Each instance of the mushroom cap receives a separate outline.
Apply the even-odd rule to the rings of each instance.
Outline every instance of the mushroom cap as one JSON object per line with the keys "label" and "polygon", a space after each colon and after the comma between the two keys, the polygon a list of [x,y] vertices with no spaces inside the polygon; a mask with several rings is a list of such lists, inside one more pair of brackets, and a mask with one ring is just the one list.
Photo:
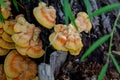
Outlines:
{"label": "mushroom cap", "polygon": [[68,49],[64,46],[67,40],[66,36],[64,35],[60,32],[59,33],[53,32],[49,37],[50,44],[57,50],[68,51]]}
{"label": "mushroom cap", "polygon": [[0,56],[2,56],[7,55],[7,53],[11,50],[9,49],[5,49],[0,47]]}
{"label": "mushroom cap", "polygon": [[82,48],[82,45],[79,49],[75,50],[69,50],[70,54],[75,56],[79,55]]}
{"label": "mushroom cap", "polygon": [[42,44],[41,41],[37,42],[31,41],[31,44],[27,47],[21,47],[16,45],[16,48],[18,52],[22,55],[27,55],[32,58],[40,58],[42,55],[43,57],[44,51],[42,48]]}
{"label": "mushroom cap", "polygon": [[62,32],[68,29],[69,28],[65,25],[61,24],[58,24],[54,26],[54,31],[57,32]]}
{"label": "mushroom cap", "polygon": [[20,33],[18,34],[16,34],[12,35],[12,38],[15,43],[16,44],[22,47],[26,47],[29,46],[29,42],[32,35],[29,36],[28,34]]}
{"label": "mushroom cap", "polygon": [[77,18],[75,20],[76,23],[80,32],[86,31],[85,32],[87,33],[91,30],[92,26],[92,25],[89,18],[88,19],[88,15],[84,12],[80,12],[77,14]]}
{"label": "mushroom cap", "polygon": [[3,28],[0,28],[0,36],[1,38],[4,31]]}
{"label": "mushroom cap", "polygon": [[14,30],[14,26],[16,22],[13,20],[8,20],[10,21],[5,21],[5,24],[3,26],[4,31],[10,35],[13,35],[15,33]]}
{"label": "mushroom cap", "polygon": [[15,44],[13,42],[9,42],[5,41],[1,38],[0,39],[0,47],[6,49],[15,49]]}
{"label": "mushroom cap", "polygon": [[55,25],[56,21],[55,18],[56,20],[56,10],[51,6],[47,7],[45,3],[44,2],[40,2],[38,7],[34,8],[33,13],[36,19],[40,24],[49,29],[50,29]]}
{"label": "mushroom cap", "polygon": [[13,42],[12,37],[11,39],[11,35],[10,35],[5,32],[3,32],[2,37],[2,39],[8,42]]}
{"label": "mushroom cap", "polygon": [[24,56],[28,55],[26,53],[29,47],[21,47],[17,45],[15,45],[16,50],[22,55]]}
{"label": "mushroom cap", "polygon": [[12,50],[7,56],[5,59],[4,68],[4,70],[7,76],[11,78],[15,78],[19,76],[21,73],[22,72],[27,69],[27,64],[25,62],[23,57],[19,55],[17,51],[16,50]]}
{"label": "mushroom cap", "polygon": [[40,40],[38,41],[31,40],[30,42],[30,46],[27,51],[26,53],[29,57],[34,58],[41,58],[39,57],[43,56],[44,52],[45,53],[43,49],[42,48],[42,42]]}
{"label": "mushroom cap", "polygon": [[77,34],[72,35],[74,34],[68,36],[67,41],[65,45],[65,47],[69,50],[74,50],[74,51],[79,49],[83,47],[83,46],[80,36],[77,36]]}
{"label": "mushroom cap", "polygon": [[17,80],[15,79],[20,80],[32,80],[35,76],[36,78],[37,71],[37,67],[36,63],[32,61],[32,60],[27,57],[24,57],[19,54],[18,53],[16,50],[12,50],[6,57],[5,59],[4,66],[4,70],[7,77],[13,80]]}
{"label": "mushroom cap", "polygon": [[28,47],[29,45],[30,39],[32,38],[35,27],[35,25],[29,23],[25,20],[23,16],[19,16],[17,19],[17,22],[14,27],[15,34],[12,35],[12,38],[15,43],[16,44],[21,47]]}

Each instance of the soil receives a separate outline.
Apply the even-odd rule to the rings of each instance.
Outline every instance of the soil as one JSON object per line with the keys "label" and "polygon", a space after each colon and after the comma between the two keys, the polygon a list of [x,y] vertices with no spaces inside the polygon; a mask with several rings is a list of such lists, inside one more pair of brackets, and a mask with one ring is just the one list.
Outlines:
{"label": "soil", "polygon": [[[84,46],[82,50],[78,56],[71,56],[69,53],[66,60],[63,65],[62,65],[58,75],[55,76],[56,80],[96,80],[99,73],[103,65],[105,64],[108,50],[109,42],[109,40],[107,41],[93,52],[93,53],[84,60],[84,62],[80,62],[79,60],[84,53],[91,45],[93,43],[98,39],[104,35],[110,33],[112,28],[113,24],[118,12],[120,9],[116,9],[114,10],[109,12],[93,18],[91,21],[91,22],[93,26],[92,30],[87,34],[83,32],[82,35],[82,39]],[[47,3],[47,5],[51,5],[55,7],[57,15],[56,23],[60,23],[65,24],[64,16],[61,3],[60,0],[30,0],[30,2],[27,2],[27,0],[23,0],[23,4],[22,2],[20,6],[19,4],[19,12],[15,10],[14,6],[12,4],[11,8],[12,7],[13,18],[17,15],[22,13],[23,14],[24,14],[28,22],[33,23],[42,30],[41,35],[40,33],[40,38],[42,41],[43,45],[43,49],[44,49],[49,45],[49,41],[48,38],[51,32],[52,34],[53,30],[53,29],[48,30],[38,23],[34,17],[32,11],[34,7],[38,6],[38,2],[41,1],[43,1]],[[120,3],[120,1],[118,0],[90,0],[93,12],[98,9],[109,4]],[[106,74],[104,78],[104,80],[120,80],[120,73],[119,75],[113,64],[111,60],[109,67]],[[86,10],[83,0],[70,0],[70,4],[73,11],[75,17],[78,12],[82,11],[86,12]],[[114,35],[114,43],[113,47],[112,47],[114,51],[120,51],[120,29],[118,28],[116,28]],[[50,55],[55,49],[51,46],[47,49],[46,54],[46,63],[49,63],[49,59]],[[35,60],[37,64],[39,64],[44,61],[44,57],[37,59],[33,59]],[[114,54],[118,61],[120,61],[120,59],[118,55]],[[3,56],[1,60],[5,60]],[[120,23],[120,18],[119,21]],[[18,2],[20,2],[19,0]]]}

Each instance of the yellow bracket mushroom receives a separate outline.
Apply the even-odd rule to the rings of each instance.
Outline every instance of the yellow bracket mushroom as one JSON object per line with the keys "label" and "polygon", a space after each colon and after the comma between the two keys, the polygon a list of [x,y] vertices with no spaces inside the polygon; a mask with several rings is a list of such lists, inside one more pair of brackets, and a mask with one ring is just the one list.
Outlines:
{"label": "yellow bracket mushroom", "polygon": [[17,22],[14,27],[14,32],[16,33],[12,35],[12,38],[15,43],[16,50],[22,55],[27,56],[34,58],[40,58],[42,55],[43,57],[44,51],[42,48],[42,43],[40,39],[39,40],[39,35],[41,31],[39,28],[35,27],[35,25],[29,23],[25,20],[24,16],[20,15],[18,15],[16,19],[17,21]]}
{"label": "yellow bracket mushroom", "polygon": [[37,64],[33,61],[27,57],[24,57],[19,54],[16,50],[12,50],[6,57],[5,59],[4,66],[4,70],[6,75],[9,80],[35,80],[37,72]]}
{"label": "yellow bracket mushroom", "polygon": [[56,10],[51,6],[47,7],[45,3],[44,2],[40,2],[38,7],[34,8],[33,13],[36,19],[40,24],[49,29],[50,29],[55,25],[56,21],[55,18],[56,20]]}
{"label": "yellow bracket mushroom", "polygon": [[[54,32],[49,36],[49,40],[52,45],[55,49],[65,51],[69,51],[71,55],[79,55],[79,54],[82,49],[83,45],[80,35],[80,33],[77,33],[79,32],[75,29],[74,25],[70,24],[69,23],[68,27],[64,25],[60,24],[54,26],[54,31],[56,32]],[[86,31],[85,32],[87,33],[91,30],[92,26],[89,19],[88,20],[88,15],[84,12],[79,12],[76,19],[75,20],[76,23],[80,32]]]}

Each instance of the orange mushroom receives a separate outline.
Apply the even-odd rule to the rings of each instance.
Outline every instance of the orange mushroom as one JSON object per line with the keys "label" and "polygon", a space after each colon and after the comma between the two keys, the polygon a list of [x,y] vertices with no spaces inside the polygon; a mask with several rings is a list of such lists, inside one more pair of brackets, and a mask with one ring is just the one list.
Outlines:
{"label": "orange mushroom", "polygon": [[37,71],[37,67],[36,63],[27,57],[24,57],[19,54],[16,50],[12,50],[6,57],[5,59],[4,66],[4,70],[7,77],[12,80],[32,80],[36,77]]}
{"label": "orange mushroom", "polygon": [[43,56],[44,52],[44,50],[42,48],[42,43],[40,39],[39,40],[39,35],[41,31],[39,28],[35,27],[35,25],[33,24],[28,23],[25,19],[23,15],[18,15],[16,18],[17,22],[14,27],[15,34],[12,35],[12,38],[15,43],[16,50],[22,55],[27,56],[34,58],[38,58],[42,56]]}
{"label": "orange mushroom", "polygon": [[81,39],[79,34],[74,27],[74,26],[69,25],[68,27],[64,25],[60,24],[56,25],[55,25],[54,29],[55,33],[54,31],[49,37],[49,40],[53,47],[57,50],[68,51],[73,55],[78,55],[81,50],[83,46]]}
{"label": "orange mushroom", "polygon": [[2,37],[3,40],[9,42],[13,42],[12,37],[11,39],[11,35],[10,35],[5,32],[3,32]]}
{"label": "orange mushroom", "polygon": [[34,58],[38,58],[42,56],[43,56],[44,52],[44,50],[42,48],[42,43],[39,39],[39,35],[40,31],[39,28],[36,27],[34,30],[34,31],[31,41],[30,39],[30,43],[28,47],[21,47],[17,45],[16,44],[16,48],[19,53],[23,55],[28,55],[30,57]]}
{"label": "orange mushroom", "polygon": [[55,25],[56,21],[55,18],[56,20],[56,13],[55,9],[51,6],[47,7],[45,3],[44,2],[40,2],[38,7],[34,8],[33,13],[38,22],[45,27],[49,29],[50,29]]}
{"label": "orange mushroom", "polygon": [[9,49],[5,49],[0,47],[0,56],[2,56],[7,55],[7,53],[11,50]]}
{"label": "orange mushroom", "polygon": [[15,49],[15,44],[13,42],[9,42],[5,41],[1,38],[0,39],[0,47],[6,49]]}
{"label": "orange mushroom", "polygon": [[10,35],[13,35],[15,33],[14,30],[14,26],[16,22],[15,20],[9,20],[5,21],[5,23],[3,24],[3,28],[6,33]]}
{"label": "orange mushroom", "polygon": [[[49,40],[53,47],[57,50],[69,51],[71,55],[75,55],[75,56],[79,54],[83,46],[82,39],[81,41],[80,33],[76,30],[74,25],[73,24],[69,24],[67,28],[65,25],[59,24],[57,25],[55,25],[54,28],[54,32],[49,36]],[[85,31],[87,33],[91,30],[92,26],[89,19],[88,20],[88,15],[84,12],[79,12],[77,15],[77,19],[76,17],[75,21],[78,27],[78,30],[81,32]]]}
{"label": "orange mushroom", "polygon": [[30,45],[27,47],[21,47],[16,45],[16,50],[22,55],[27,55],[32,58],[41,58],[39,57],[43,56],[44,52],[44,49],[43,51],[41,44],[41,40],[40,43],[38,41],[37,43],[31,40]]}
{"label": "orange mushroom", "polygon": [[73,32],[75,33],[70,33],[67,39],[65,46],[69,51],[71,55],[78,55],[80,52],[83,46],[79,33],[77,33]]}
{"label": "orange mushroom", "polygon": [[68,51],[68,50],[65,46],[67,39],[68,34],[67,33],[67,26],[60,24],[56,25],[55,25],[54,29],[56,31],[52,33],[49,37],[50,45],[51,43],[53,47],[57,50]]}
{"label": "orange mushroom", "polygon": [[75,20],[76,23],[80,32],[86,31],[85,32],[87,33],[91,30],[92,26],[92,25],[89,18],[88,19],[88,15],[84,12],[80,12],[77,14],[77,18]]}
{"label": "orange mushroom", "polygon": [[23,16],[19,16],[17,19],[17,23],[15,24],[14,29],[15,34],[12,35],[12,38],[15,43],[16,44],[21,47],[25,47],[29,46],[29,42],[32,37],[35,26],[34,25],[29,23],[25,20]]}

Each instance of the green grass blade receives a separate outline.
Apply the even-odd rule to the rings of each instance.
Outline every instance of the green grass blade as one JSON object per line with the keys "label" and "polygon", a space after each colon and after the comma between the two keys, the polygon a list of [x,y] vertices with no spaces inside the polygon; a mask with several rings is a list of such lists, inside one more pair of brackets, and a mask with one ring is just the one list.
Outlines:
{"label": "green grass blade", "polygon": [[91,7],[90,0],[83,0],[86,8],[87,10],[88,15],[89,15],[93,12],[91,12]]}
{"label": "green grass blade", "polygon": [[114,53],[120,56],[120,51],[111,51]]}
{"label": "green grass blade", "polygon": [[6,7],[6,3],[4,2],[2,1],[4,0],[0,0],[0,4],[5,7]]}
{"label": "green grass blade", "polygon": [[89,18],[93,18],[92,17],[100,15],[107,12],[117,8],[120,8],[120,4],[118,3],[114,4],[112,4],[101,8],[98,10],[97,10],[90,15],[89,14]]}
{"label": "green grass blade", "polygon": [[103,66],[101,71],[100,72],[98,76],[98,80],[103,80],[103,79],[108,67],[109,62],[108,60],[104,66]]}
{"label": "green grass blade", "polygon": [[19,10],[18,5],[16,0],[12,0],[15,7],[18,12]]}
{"label": "green grass blade", "polygon": [[109,33],[108,35],[106,35],[99,39],[91,45],[88,49],[83,55],[80,60],[81,61],[82,61],[89,55],[98,47],[102,44],[107,40],[109,39],[110,35]]}
{"label": "green grass blade", "polygon": [[111,53],[110,55],[114,64],[116,68],[120,75],[120,66],[119,66],[117,61],[113,55]]}
{"label": "green grass blade", "polygon": [[65,18],[65,24],[68,25],[69,23],[69,18],[68,13],[69,15],[68,10],[67,8],[69,7],[67,7],[68,1],[69,0],[62,0],[61,3],[62,5]]}
{"label": "green grass blade", "polygon": [[117,24],[117,26],[120,30],[120,24]]}
{"label": "green grass blade", "polygon": [[78,30],[78,26],[76,24],[75,19],[72,12],[70,5],[68,3],[68,13],[70,14],[68,14],[71,21],[75,28]]}
{"label": "green grass blade", "polygon": [[6,23],[5,22],[5,20],[2,14],[0,14],[0,22]]}

